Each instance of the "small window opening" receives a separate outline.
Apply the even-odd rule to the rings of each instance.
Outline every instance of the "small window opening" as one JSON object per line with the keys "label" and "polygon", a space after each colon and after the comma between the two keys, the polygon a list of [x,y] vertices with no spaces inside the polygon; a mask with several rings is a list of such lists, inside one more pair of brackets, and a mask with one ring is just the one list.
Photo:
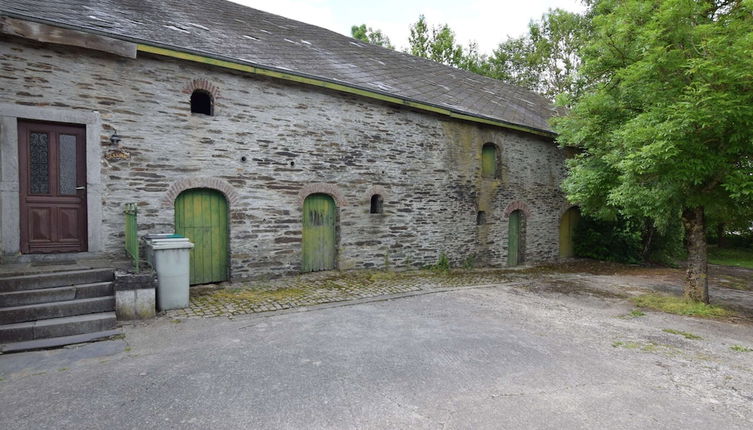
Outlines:
{"label": "small window opening", "polygon": [[478,225],[482,225],[486,224],[486,212],[484,211],[479,211],[477,212],[476,223]]}
{"label": "small window opening", "polygon": [[370,213],[373,214],[382,214],[383,212],[383,199],[381,195],[377,194],[376,194],[371,197]]}
{"label": "small window opening", "polygon": [[214,115],[213,114],[213,105],[212,96],[206,91],[199,90],[195,90],[192,94],[190,100],[192,113],[198,113],[210,116]]}
{"label": "small window opening", "polygon": [[482,173],[482,177],[492,179],[497,177],[497,148],[495,144],[491,143],[485,143],[482,148],[482,163],[481,167]]}

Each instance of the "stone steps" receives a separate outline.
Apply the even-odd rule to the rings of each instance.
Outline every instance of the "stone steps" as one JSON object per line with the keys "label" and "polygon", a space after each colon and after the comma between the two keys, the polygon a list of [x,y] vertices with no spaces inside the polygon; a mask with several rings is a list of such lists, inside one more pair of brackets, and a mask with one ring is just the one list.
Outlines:
{"label": "stone steps", "polygon": [[112,282],[99,282],[97,283],[28,290],[0,293],[0,307],[6,307],[28,305],[64,301],[113,295],[113,286]]}
{"label": "stone steps", "polygon": [[110,330],[116,328],[117,323],[115,313],[113,312],[103,312],[99,313],[41,320],[10,324],[0,325],[0,343],[17,342],[75,335]]}
{"label": "stone steps", "polygon": [[32,274],[28,275],[12,276],[0,278],[0,292],[13,292],[23,290],[41,289],[55,287],[97,283],[102,282],[109,282],[113,280],[114,276],[112,269],[88,269],[82,270]]}
{"label": "stone steps", "polygon": [[113,280],[114,274],[112,269],[84,269],[50,273],[49,272],[0,277],[0,351],[5,352],[54,347],[74,343],[84,342],[98,338],[112,336],[117,324],[115,313],[115,298],[113,288]]}
{"label": "stone steps", "polygon": [[0,324],[8,324],[45,319],[55,318],[111,311],[115,311],[115,299],[111,296],[99,297],[83,299],[77,299],[59,302],[43,303],[11,307],[0,308]]}
{"label": "stone steps", "polygon": [[114,329],[110,330],[69,336],[32,340],[6,344],[0,344],[0,353],[6,353],[26,351],[38,349],[43,349],[54,348],[68,345],[95,341],[104,339],[122,334],[121,329]]}

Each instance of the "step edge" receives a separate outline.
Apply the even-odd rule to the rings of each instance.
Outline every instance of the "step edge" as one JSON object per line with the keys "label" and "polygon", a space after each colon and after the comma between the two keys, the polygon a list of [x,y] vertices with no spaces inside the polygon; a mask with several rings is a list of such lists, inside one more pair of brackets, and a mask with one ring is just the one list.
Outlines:
{"label": "step edge", "polygon": [[75,321],[63,321],[66,320],[71,320],[82,317],[91,317],[87,320],[93,321],[99,319],[106,319],[113,318],[117,320],[116,311],[107,311],[103,312],[99,312],[61,317],[29,321],[16,323],[0,324],[0,331],[31,327],[30,328],[37,326],[41,321],[46,323],[42,325],[51,325],[71,323]]}
{"label": "step edge", "polygon": [[123,334],[122,329],[117,328],[110,330],[53,338],[38,339],[12,343],[0,344],[0,353],[9,353],[27,351],[41,349],[50,349],[73,344],[82,343],[88,343]]}

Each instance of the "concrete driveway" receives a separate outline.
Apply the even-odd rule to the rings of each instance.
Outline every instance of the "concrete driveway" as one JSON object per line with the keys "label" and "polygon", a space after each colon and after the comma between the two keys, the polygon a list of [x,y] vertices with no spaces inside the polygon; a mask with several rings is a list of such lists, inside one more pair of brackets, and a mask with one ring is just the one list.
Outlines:
{"label": "concrete driveway", "polygon": [[[753,326],[704,320],[650,312],[640,318],[623,318],[632,308],[625,299],[529,290],[502,285],[424,293],[391,300],[377,300],[287,312],[244,316],[237,319],[191,319],[180,322],[166,318],[127,327],[125,339],[60,350],[0,356],[0,429],[87,428],[307,429],[330,428],[458,428],[467,429],[536,428],[568,429],[573,428],[669,428],[750,429],[753,425],[753,352],[734,352],[731,345],[753,346]],[[691,340],[662,330],[676,330],[703,337]]]}

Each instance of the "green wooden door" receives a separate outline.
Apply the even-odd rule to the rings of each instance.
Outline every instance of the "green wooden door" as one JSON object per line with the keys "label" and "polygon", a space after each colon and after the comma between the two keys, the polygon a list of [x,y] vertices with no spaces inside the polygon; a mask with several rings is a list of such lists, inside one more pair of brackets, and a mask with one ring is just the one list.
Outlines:
{"label": "green wooden door", "polygon": [[521,260],[520,257],[520,236],[521,216],[521,212],[516,210],[509,215],[508,230],[508,266],[515,266],[519,264]]}
{"label": "green wooden door", "polygon": [[493,144],[485,144],[482,148],[482,176],[486,178],[495,178],[497,175],[496,168],[497,170],[497,163],[496,146]]}
{"label": "green wooden door", "polygon": [[574,257],[574,244],[573,240],[574,236],[574,232],[580,219],[580,214],[579,209],[574,207],[566,211],[562,218],[560,225],[560,258],[569,258]]}
{"label": "green wooden door", "polygon": [[312,194],[305,199],[303,210],[303,257],[302,272],[309,272],[335,269],[336,245],[336,207],[333,198],[324,194]]}
{"label": "green wooden door", "polygon": [[224,281],[228,279],[229,251],[228,206],[223,194],[215,190],[207,189],[193,189],[182,192],[176,199],[175,204],[175,232],[186,237],[195,245],[190,254],[190,285]]}

